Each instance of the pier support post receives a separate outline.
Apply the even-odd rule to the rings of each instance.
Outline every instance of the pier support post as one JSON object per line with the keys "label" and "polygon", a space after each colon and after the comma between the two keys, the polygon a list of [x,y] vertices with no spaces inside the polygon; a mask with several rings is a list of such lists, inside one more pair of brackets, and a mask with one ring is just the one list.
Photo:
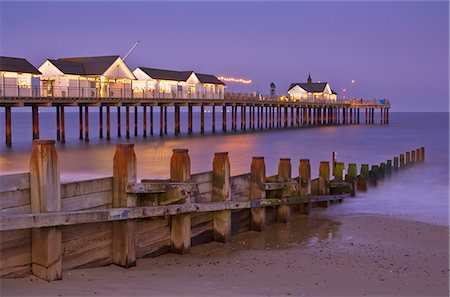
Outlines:
{"label": "pier support post", "polygon": [[103,108],[100,104],[99,109],[99,138],[102,139],[103,139]]}
{"label": "pier support post", "polygon": [[361,167],[360,174],[357,179],[357,190],[359,191],[366,192],[367,190],[367,184],[369,176],[369,168],[368,164],[362,164]]}
{"label": "pier support post", "polygon": [[[321,161],[319,167],[318,189],[318,195],[329,195],[330,193],[330,165],[328,161]],[[318,203],[319,207],[325,207],[325,208],[329,206],[329,200],[322,202]]]}
{"label": "pier support post", "polygon": [[85,105],[85,116],[84,120],[85,126],[85,139],[84,137],[85,142],[89,142],[89,106],[87,105]]}
{"label": "pier support post", "polygon": [[[223,105],[222,110],[222,131],[225,132],[227,131],[227,110],[226,105]],[[232,108],[233,110],[233,105]]]}
{"label": "pier support post", "polygon": [[232,113],[231,116],[232,116],[231,123],[231,130],[235,132],[236,132],[237,126],[237,106],[232,105],[231,108]]}
{"label": "pier support post", "polygon": [[80,104],[79,109],[79,139],[82,140],[83,138],[83,112],[82,108],[83,108]]}
{"label": "pier support post", "polygon": [[[277,180],[280,182],[287,182],[291,181],[292,168],[291,167],[291,160],[288,158],[282,158],[279,160]],[[277,210],[277,218],[278,222],[286,223],[290,220],[291,214],[291,205],[280,205]],[[291,186],[285,186],[281,191],[281,198],[288,197],[292,194],[293,191]]]}
{"label": "pier support post", "polygon": [[406,158],[405,162],[406,164],[404,165],[409,166],[411,165],[411,159],[410,152],[406,152]]}
{"label": "pier support post", "polygon": [[65,143],[65,113],[64,106],[62,106],[60,107],[61,115],[61,120],[60,124],[61,130],[61,143]]}
{"label": "pier support post", "polygon": [[[230,164],[227,152],[222,152],[220,153],[215,153],[213,162],[212,185],[213,189],[212,200],[214,202],[229,201],[231,192],[230,183]],[[215,241],[226,243],[231,240],[231,210],[224,210],[220,211],[213,212],[213,237]]]}
{"label": "pier support post", "polygon": [[150,106],[150,135],[153,135],[154,133],[154,117],[153,106]]}
{"label": "pier support post", "polygon": [[[190,252],[191,242],[191,215],[187,213],[171,216],[171,233],[170,237],[171,247],[171,252],[182,254],[186,254]],[[190,159],[187,149],[174,149],[173,152],[170,163],[170,178],[171,182],[190,182],[191,178]]]}
{"label": "pier support post", "polygon": [[111,139],[110,134],[110,106],[106,106],[106,139],[109,140]]}
{"label": "pier support post", "polygon": [[311,125],[312,121],[311,123],[311,109],[312,108],[308,107],[308,123],[306,124]]}
{"label": "pier support post", "polygon": [[284,128],[287,128],[288,126],[288,107],[286,106],[284,106],[284,119],[283,117],[284,123]]}
{"label": "pier support post", "polygon": [[[302,159],[300,160],[299,169],[299,192],[300,196],[306,196],[304,197],[311,195],[311,172],[310,163],[308,159]],[[312,206],[308,198],[308,204],[300,204],[300,213],[303,214],[310,214]]]}
{"label": "pier support post", "polygon": [[130,119],[129,106],[126,106],[126,138],[129,139],[130,137]]}
{"label": "pier support post", "polygon": [[138,106],[135,106],[134,109],[134,136],[138,136]]}
{"label": "pier support post", "polygon": [[404,154],[400,154],[400,162],[399,166],[400,165],[399,167],[401,168],[405,167],[405,156]]}
{"label": "pier support post", "polygon": [[212,108],[212,120],[211,127],[212,125],[211,129],[212,133],[215,133],[216,132],[215,128],[216,124],[216,118],[215,105],[213,105]]}
{"label": "pier support post", "polygon": [[[134,144],[117,144],[113,162],[113,191],[112,195],[114,208],[129,207],[136,207],[136,196],[127,194],[126,190],[127,184],[136,182],[137,178],[137,169],[136,158],[134,150]],[[119,266],[127,268],[132,267],[136,265],[136,220],[126,220],[124,221],[117,221],[113,222],[112,234],[113,241],[112,245],[113,251],[113,263]]]}
{"label": "pier support post", "polygon": [[164,106],[164,134],[168,134],[167,133],[168,124],[167,126],[168,119],[167,114],[168,106]]}
{"label": "pier support post", "polygon": [[164,136],[163,135],[164,129],[163,124],[164,126],[164,108],[161,104],[160,107],[160,137]]}
{"label": "pier support post", "polygon": [[[250,200],[255,200],[264,199],[266,194],[263,188],[263,184],[266,180],[265,171],[265,166],[264,157],[253,157],[251,165],[250,191]],[[266,213],[266,208],[251,208],[251,230],[259,231],[263,231],[265,229]]]}
{"label": "pier support post", "polygon": [[121,110],[119,105],[117,108],[117,137],[120,138],[121,136]]}
{"label": "pier support post", "polygon": [[[57,156],[53,140],[34,140],[30,163],[30,187],[31,213],[40,213],[57,212],[61,211],[60,178]],[[47,227],[43,228],[33,228],[31,231],[31,252],[32,274],[42,279],[49,281],[58,280],[62,279],[62,243],[61,228],[55,227]]]}
{"label": "pier support post", "polygon": [[192,134],[193,130],[193,107],[194,106],[190,105],[188,107],[188,134]]}
{"label": "pier support post", "polygon": [[143,118],[142,116],[143,122],[143,136],[144,138],[147,137],[147,106],[144,105],[143,108]]}
{"label": "pier support post", "polygon": [[11,131],[12,131],[11,118],[11,107],[9,106],[5,106],[5,136],[6,144],[9,148],[12,144]]}
{"label": "pier support post", "polygon": [[58,106],[56,106],[56,135],[57,141],[60,141],[61,132],[60,125],[60,107]]}
{"label": "pier support post", "polygon": [[203,134],[204,134],[204,107],[203,103],[200,107],[200,133]]}

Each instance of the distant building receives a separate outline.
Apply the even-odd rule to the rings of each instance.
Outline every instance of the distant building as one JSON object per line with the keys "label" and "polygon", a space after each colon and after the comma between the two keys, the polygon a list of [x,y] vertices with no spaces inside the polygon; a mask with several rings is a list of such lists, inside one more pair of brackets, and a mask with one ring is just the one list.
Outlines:
{"label": "distant building", "polygon": [[41,82],[41,96],[68,97],[92,97],[107,98],[132,97],[132,80],[135,78],[132,72],[119,56],[101,56],[97,57],[62,58],[55,60],[47,59],[38,69],[42,73]]}
{"label": "distant building", "polygon": [[306,83],[292,83],[288,90],[290,100],[296,101],[320,99],[325,100],[329,100],[336,101],[337,97],[337,93],[333,91],[329,83],[325,82],[313,82],[309,73],[308,78]]}
{"label": "distant building", "polygon": [[25,59],[21,58],[5,57],[1,56],[0,59],[0,96],[26,97],[30,97],[34,95],[32,87],[32,77],[37,76],[41,74],[34,66]]}
{"label": "distant building", "polygon": [[142,67],[138,67],[133,72],[137,80],[133,81],[133,96],[145,98],[181,98],[179,99],[195,98],[224,99],[224,83],[213,75],[196,73],[192,71],[177,71]]}

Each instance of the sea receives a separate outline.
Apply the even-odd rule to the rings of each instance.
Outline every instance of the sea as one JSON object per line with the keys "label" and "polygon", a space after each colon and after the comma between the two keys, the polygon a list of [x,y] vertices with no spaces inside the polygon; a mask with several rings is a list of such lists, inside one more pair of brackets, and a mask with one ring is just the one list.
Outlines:
{"label": "sea", "polygon": [[[92,109],[89,115],[89,143],[79,139],[79,119],[78,109],[66,108],[65,124],[66,130],[66,143],[56,143],[62,183],[102,177],[112,176],[112,164],[116,143],[134,143],[139,178],[169,178],[169,164],[173,148],[188,148],[191,161],[191,170],[193,174],[212,170],[212,162],[215,152],[229,152],[232,175],[249,173],[252,156],[264,156],[267,176],[276,175],[279,158],[291,158],[293,176],[298,176],[299,159],[310,159],[313,179],[318,176],[319,161],[331,161],[332,152],[336,152],[338,161],[348,163],[362,164],[377,165],[402,153],[425,146],[425,162],[398,172],[378,183],[377,187],[370,187],[367,191],[323,211],[331,215],[377,214],[442,225],[449,225],[449,113],[414,113],[390,112],[389,125],[380,125],[378,114],[374,125],[366,125],[362,116],[362,124],[331,126],[251,130],[231,132],[231,111],[227,113],[228,121],[227,133],[222,132],[222,113],[216,109],[216,133],[211,132],[212,114],[210,109],[205,109],[205,134],[200,134],[200,110],[194,110],[194,130],[192,135],[187,135],[187,112],[181,112],[181,135],[175,136],[173,132],[173,111],[168,109],[168,135],[159,136],[159,112],[154,112],[154,135],[142,136],[142,109],[138,113],[138,136],[134,136],[134,114],[132,108],[130,119],[130,139],[125,138],[125,113],[121,112],[122,138],[117,138],[116,113],[111,112],[111,140],[99,139],[99,113]],[[13,108],[12,119],[12,147],[5,146],[5,126],[4,113],[0,111],[0,175],[4,175],[28,171],[30,154],[32,149],[31,110]],[[40,139],[56,139],[56,117],[54,109],[43,107],[40,111]],[[150,122],[147,118],[147,133],[150,134]],[[105,128],[106,116],[102,116]]]}

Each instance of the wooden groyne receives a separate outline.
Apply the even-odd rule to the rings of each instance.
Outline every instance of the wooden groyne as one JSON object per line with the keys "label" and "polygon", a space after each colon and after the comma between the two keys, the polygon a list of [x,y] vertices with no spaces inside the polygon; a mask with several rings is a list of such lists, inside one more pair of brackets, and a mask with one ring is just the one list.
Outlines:
{"label": "wooden groyne", "polygon": [[[215,133],[220,128],[225,134],[229,128],[234,132],[252,130],[274,129],[334,125],[363,124],[370,125],[375,123],[375,111],[379,109],[379,124],[389,124],[389,100],[340,100],[334,101],[317,99],[302,101],[283,101],[271,99],[258,100],[239,96],[234,98],[227,95],[226,99],[193,99],[159,98],[155,99],[135,98],[71,98],[45,97],[25,98],[21,97],[1,98],[0,106],[5,108],[5,142],[7,146],[12,146],[12,108],[31,107],[32,127],[32,139],[39,139],[40,132],[39,123],[39,107],[54,107],[56,112],[56,140],[64,143],[66,139],[66,132],[65,107],[79,107],[79,140],[89,141],[90,137],[89,115],[90,109],[99,108],[98,138],[110,140],[112,135],[111,126],[111,108],[117,108],[117,138],[122,137],[121,107],[125,107],[125,138],[130,138],[131,133],[138,137],[139,118],[141,118],[142,136],[152,135],[158,133],[161,137],[168,134],[168,116],[172,114],[174,134],[180,135],[182,122],[180,114],[183,108],[187,111],[187,134],[193,134],[193,117],[194,107],[200,114],[200,134],[205,134],[205,107],[211,107],[211,132]],[[134,123],[130,124],[130,109],[134,109]],[[154,118],[154,113],[159,113],[159,127],[157,127]],[[221,124],[220,119],[216,119],[217,113],[221,113]],[[174,113],[168,113],[168,108],[172,109]],[[129,130],[134,127],[134,131]]]}
{"label": "wooden groyne", "polygon": [[170,178],[166,180],[144,179],[137,181],[137,161],[132,144],[118,144],[113,158],[113,177],[60,184],[59,165],[54,141],[34,140],[29,173],[0,176],[0,267],[1,277],[23,277],[31,274],[49,281],[62,279],[62,271],[78,268],[115,264],[122,267],[134,267],[137,258],[152,257],[171,252],[182,254],[189,253],[191,246],[212,241],[227,243],[236,234],[250,230],[263,231],[267,225],[273,222],[289,222],[291,215],[309,215],[315,207],[328,207],[356,194],[356,190],[363,191],[381,179],[402,169],[425,161],[425,148],[415,150],[414,157],[400,166],[397,157],[369,170],[369,164],[362,164],[359,176],[356,171],[356,164],[349,164],[346,172],[343,162],[319,162],[319,178],[311,179],[311,165],[308,159],[301,159],[297,166],[298,177],[292,177],[292,163],[290,159],[280,158],[277,174],[267,177],[264,157],[253,157],[249,173],[230,177],[230,164],[227,152],[215,153],[211,172],[191,174],[189,153],[186,149],[174,149],[170,164]]}

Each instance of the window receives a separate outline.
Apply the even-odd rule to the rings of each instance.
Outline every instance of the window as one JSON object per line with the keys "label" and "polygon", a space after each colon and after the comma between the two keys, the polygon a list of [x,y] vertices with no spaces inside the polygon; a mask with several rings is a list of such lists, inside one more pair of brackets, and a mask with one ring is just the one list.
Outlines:
{"label": "window", "polygon": [[177,91],[180,92],[184,91],[183,90],[183,87],[180,85],[177,86]]}
{"label": "window", "polygon": [[189,88],[188,93],[191,94],[195,94],[195,86],[189,86]]}

